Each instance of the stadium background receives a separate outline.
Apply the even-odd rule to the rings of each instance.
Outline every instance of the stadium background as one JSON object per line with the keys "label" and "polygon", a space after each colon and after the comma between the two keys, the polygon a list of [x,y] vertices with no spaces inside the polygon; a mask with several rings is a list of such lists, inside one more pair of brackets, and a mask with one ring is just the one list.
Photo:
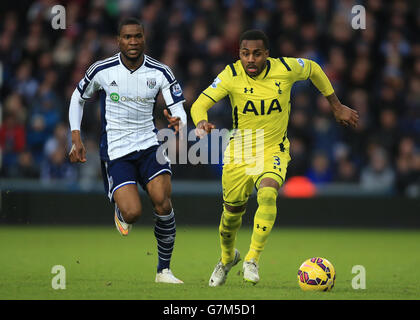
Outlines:
{"label": "stadium background", "polygon": [[[117,0],[77,1],[23,1],[0,3],[0,241],[3,245],[0,257],[0,299],[210,299],[418,299],[420,204],[420,11],[418,1],[350,0],[278,1],[167,1]],[[98,101],[91,101],[85,105],[82,130],[88,161],[82,165],[71,165],[67,158],[70,142],[67,114],[70,96],[90,64],[117,51],[115,36],[118,21],[123,17],[135,15],[144,22],[147,39],[146,53],[170,66],[183,87],[188,115],[192,102],[226,64],[237,59],[239,34],[249,28],[264,29],[271,41],[270,56],[308,57],[319,63],[331,80],[341,102],[360,111],[360,126],[356,131],[336,125],[325,101],[310,82],[296,83],[292,96],[292,109],[288,134],[293,158],[288,171],[288,180],[278,200],[279,213],[263,258],[262,281],[256,288],[244,288],[238,273],[232,274],[227,286],[215,291],[208,288],[207,281],[219,253],[217,230],[221,209],[220,165],[173,165],[173,201],[177,217],[177,239],[174,268],[186,283],[184,288],[157,287],[153,284],[156,257],[151,204],[142,190],[144,213],[128,238],[121,238],[113,224],[113,209],[103,191],[97,145],[99,130]],[[337,286],[329,296],[303,295],[296,283],[296,270],[301,261],[315,254],[327,255],[338,270]],[[231,128],[231,109],[226,98],[210,110],[210,118],[220,128]],[[248,246],[256,200],[252,198],[238,238],[238,245],[243,251]],[[51,290],[51,266],[64,264],[69,278],[67,290]],[[357,264],[365,266],[368,273],[368,290],[351,290],[352,266]],[[61,3],[66,9],[66,30],[54,30],[51,26],[51,6]],[[366,8],[366,30],[353,30],[351,9],[358,3]],[[163,100],[160,96],[156,108],[156,126],[164,129]],[[296,197],[296,190],[309,197]]]}
{"label": "stadium background", "polygon": [[[309,183],[309,196],[314,186],[318,195],[347,197],[372,195],[393,198],[419,199],[420,193],[420,44],[418,34],[420,25],[419,8],[414,1],[275,1],[144,1],[140,0],[114,1],[60,1],[66,9],[66,30],[54,30],[51,25],[51,7],[59,2],[45,1],[21,1],[1,10],[0,49],[1,112],[0,143],[1,157],[2,221],[7,222],[28,221],[20,216],[32,216],[36,204],[24,206],[35,195],[38,200],[52,192],[60,192],[63,201],[76,194],[96,200],[84,210],[95,216],[91,209],[106,201],[101,181],[97,142],[100,132],[98,100],[86,103],[81,131],[87,151],[87,164],[71,165],[67,156],[70,145],[68,110],[70,96],[87,68],[94,62],[117,52],[115,37],[118,21],[124,16],[136,16],[144,22],[147,39],[146,53],[170,66],[183,88],[186,100],[185,107],[188,115],[192,103],[204,88],[209,85],[225,65],[238,58],[238,36],[246,29],[257,28],[264,30],[270,38],[270,53],[272,57],[286,56],[310,58],[319,63],[330,79],[342,103],[357,109],[360,115],[360,125],[355,131],[336,124],[326,101],[309,81],[296,83],[292,96],[292,109],[288,134],[291,144],[292,161],[287,172],[291,190],[305,190],[296,177],[304,177]],[[174,196],[213,196],[220,202],[220,165],[173,165]],[[232,128],[231,109],[227,97],[210,110],[210,118],[218,128]],[[353,30],[351,7],[360,3],[366,8],[366,29]],[[157,129],[167,127],[163,114],[164,100],[159,96],[155,112]],[[208,210],[203,215],[219,215]],[[384,210],[391,211],[386,204]]]}

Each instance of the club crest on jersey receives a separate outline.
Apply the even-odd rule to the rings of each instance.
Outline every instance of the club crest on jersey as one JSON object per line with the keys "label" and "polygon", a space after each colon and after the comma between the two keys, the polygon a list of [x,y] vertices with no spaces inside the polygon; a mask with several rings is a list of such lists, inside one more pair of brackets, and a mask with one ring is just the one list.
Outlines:
{"label": "club crest on jersey", "polygon": [[154,78],[147,78],[147,84],[148,88],[153,89],[156,85],[156,79]]}
{"label": "club crest on jersey", "polygon": [[282,90],[280,88],[280,82],[279,81],[275,81],[275,84],[278,88],[278,93],[281,94],[282,92]]}
{"label": "club crest on jersey", "polygon": [[175,83],[172,87],[172,94],[177,97],[180,97],[182,95],[182,91],[181,86],[177,83]]}

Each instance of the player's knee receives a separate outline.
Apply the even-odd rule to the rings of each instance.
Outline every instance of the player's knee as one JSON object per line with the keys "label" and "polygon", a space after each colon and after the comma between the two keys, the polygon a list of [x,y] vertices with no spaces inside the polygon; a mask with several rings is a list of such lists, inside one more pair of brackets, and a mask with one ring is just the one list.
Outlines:
{"label": "player's knee", "polygon": [[258,190],[257,195],[257,200],[259,205],[271,206],[275,206],[278,193],[277,189],[272,187],[263,187]]}
{"label": "player's knee", "polygon": [[226,210],[231,213],[239,213],[245,211],[246,207],[246,204],[239,206],[232,206],[225,203],[224,202],[224,206],[225,210]]}
{"label": "player's knee", "polygon": [[158,199],[155,199],[153,203],[155,212],[160,215],[165,215],[170,214],[172,210],[172,206],[171,201],[169,197],[162,197]]}
{"label": "player's knee", "polygon": [[120,209],[122,215],[125,222],[131,224],[137,221],[141,215],[142,211],[140,206],[132,206],[130,207],[125,208],[122,210]]}
{"label": "player's knee", "polygon": [[231,234],[240,228],[242,221],[242,214],[238,213],[233,213],[223,212],[220,225],[219,226],[219,230],[222,237],[230,238]]}

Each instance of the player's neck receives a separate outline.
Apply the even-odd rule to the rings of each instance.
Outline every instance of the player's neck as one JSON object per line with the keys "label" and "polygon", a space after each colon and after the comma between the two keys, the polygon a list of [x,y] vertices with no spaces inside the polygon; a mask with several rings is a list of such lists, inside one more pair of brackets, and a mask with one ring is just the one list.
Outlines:
{"label": "player's neck", "polygon": [[142,54],[139,58],[134,60],[130,59],[129,59],[123,54],[121,54],[121,58],[122,62],[127,68],[131,70],[135,70],[140,67],[143,63],[144,59],[144,54]]}

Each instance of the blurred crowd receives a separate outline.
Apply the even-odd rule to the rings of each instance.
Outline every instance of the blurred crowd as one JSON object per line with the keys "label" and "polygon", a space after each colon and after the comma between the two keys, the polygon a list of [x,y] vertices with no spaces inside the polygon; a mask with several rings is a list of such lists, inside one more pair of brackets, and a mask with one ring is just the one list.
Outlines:
{"label": "blurred crowd", "polygon": [[[270,40],[270,57],[305,57],[319,63],[331,81],[342,103],[356,109],[360,115],[360,126],[355,130],[344,128],[335,123],[327,102],[309,81],[296,83],[292,93],[292,106],[288,134],[291,144],[291,160],[287,176],[306,176],[317,185],[333,182],[354,183],[364,188],[411,196],[420,196],[420,8],[418,1],[382,0],[355,1],[351,0],[241,0],[184,0],[170,1],[122,0],[64,1],[38,0],[13,2],[0,11],[0,126],[1,178],[26,178],[46,180],[62,179],[70,183],[80,181],[88,183],[101,179],[98,151],[98,139],[100,132],[99,109],[97,100],[85,103],[82,134],[87,151],[87,164],[71,165],[67,157],[70,143],[68,108],[71,94],[89,66],[94,62],[118,52],[116,37],[117,24],[122,17],[135,16],[144,22],[147,44],[146,53],[171,67],[183,89],[186,100],[184,106],[188,115],[192,103],[226,65],[238,59],[238,38],[243,31],[252,28],[264,29]],[[194,165],[173,165],[174,179],[220,179],[220,166]],[[228,99],[223,99],[210,110],[209,118],[219,128],[232,128],[231,108]],[[66,29],[53,30],[51,8],[56,3],[66,8]],[[366,14],[366,29],[352,30],[353,5],[363,4]],[[167,127],[163,114],[164,101],[159,95],[155,115],[157,128]]]}

